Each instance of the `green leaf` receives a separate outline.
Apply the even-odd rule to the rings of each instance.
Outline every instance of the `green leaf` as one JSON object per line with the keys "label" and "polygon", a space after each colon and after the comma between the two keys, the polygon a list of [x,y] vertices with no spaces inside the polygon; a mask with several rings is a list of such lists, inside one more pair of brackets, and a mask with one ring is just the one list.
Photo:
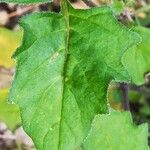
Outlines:
{"label": "green leaf", "polygon": [[7,103],[8,93],[8,89],[0,89],[0,121],[1,121],[5,122],[8,126],[9,128],[14,129],[16,126],[17,125],[21,123],[20,116],[19,108],[15,105],[11,105]]}
{"label": "green leaf", "polygon": [[83,145],[83,150],[148,150],[148,139],[147,141],[148,135],[148,128],[147,124],[143,124],[137,127],[137,126],[133,124],[131,116],[132,115],[128,112],[120,112],[114,111],[107,115],[97,115],[94,120],[93,123],[91,130],[88,136]]}
{"label": "green leaf", "polygon": [[11,58],[11,56],[16,48],[19,46],[21,40],[22,34],[22,32],[18,31],[11,31],[7,29],[3,28],[0,28],[0,66],[3,66],[7,68],[13,67],[15,63],[14,62]]}
{"label": "green leaf", "polygon": [[113,0],[111,6],[115,14],[118,15],[122,12],[123,12],[125,4],[124,4],[123,0]]}
{"label": "green leaf", "polygon": [[121,62],[122,55],[128,48],[138,42],[139,42],[139,37],[136,33],[132,32],[116,21],[109,7],[95,8],[87,10],[75,10],[69,5],[63,3],[63,12],[59,14],[53,13],[41,13],[32,15],[24,18],[21,22],[21,24],[25,31],[23,44],[16,52],[14,56],[18,62],[16,75],[10,93],[10,100],[16,103],[20,106],[24,128],[32,138],[36,145],[37,149],[42,150],[74,150],[79,146],[87,135],[92,121],[95,115],[101,113],[107,113],[107,91],[108,85],[111,80],[124,81],[128,81],[129,76]]}
{"label": "green leaf", "polygon": [[142,37],[142,41],[138,46],[134,47],[133,48],[128,50],[125,54],[123,58],[123,62],[131,76],[132,80],[132,82],[139,85],[144,83],[144,75],[150,71],[150,37],[150,29],[147,29],[143,27],[136,27],[134,30]]}
{"label": "green leaf", "polygon": [[28,3],[26,4],[35,3],[42,3],[51,2],[51,0],[0,0],[1,2],[14,3],[22,3],[20,4]]}

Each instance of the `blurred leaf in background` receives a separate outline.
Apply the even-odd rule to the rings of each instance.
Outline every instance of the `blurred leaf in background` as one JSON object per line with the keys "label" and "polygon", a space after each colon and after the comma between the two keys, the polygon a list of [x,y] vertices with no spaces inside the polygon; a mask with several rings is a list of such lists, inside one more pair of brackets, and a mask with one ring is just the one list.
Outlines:
{"label": "blurred leaf in background", "polygon": [[5,28],[0,28],[0,66],[5,66],[3,67],[9,68],[14,67],[14,63],[15,64],[13,60],[11,58],[12,55],[15,50],[20,44],[21,39],[22,35],[22,32],[20,31],[12,31]]}
{"label": "blurred leaf in background", "polygon": [[19,108],[16,105],[8,104],[7,99],[9,89],[14,71],[15,63],[11,58],[12,55],[15,50],[20,44],[21,43],[22,31],[12,31],[5,28],[0,28],[0,122],[5,122],[9,128],[14,129],[17,125],[21,123],[20,118]]}
{"label": "blurred leaf in background", "polygon": [[123,111],[124,109],[122,101],[124,101],[122,99],[123,97],[122,92],[119,87],[119,86],[120,85],[115,82],[111,82],[110,87],[109,85],[108,95],[108,99],[111,106],[111,108],[115,109],[116,110]]}
{"label": "blurred leaf in background", "polygon": [[9,104],[7,103],[8,89],[0,89],[0,121],[1,121],[5,122],[10,129],[13,129],[17,126],[15,125],[19,125],[21,123],[20,116],[19,108],[15,105]]}
{"label": "blurred leaf in background", "polygon": [[142,40],[142,42],[138,45],[132,48],[132,50],[128,50],[125,54],[123,59],[124,65],[127,67],[128,73],[129,71],[132,79],[132,82],[138,85],[144,84],[145,82],[144,75],[150,71],[150,29],[149,29],[142,27],[137,27],[133,30],[135,31],[141,36]]}

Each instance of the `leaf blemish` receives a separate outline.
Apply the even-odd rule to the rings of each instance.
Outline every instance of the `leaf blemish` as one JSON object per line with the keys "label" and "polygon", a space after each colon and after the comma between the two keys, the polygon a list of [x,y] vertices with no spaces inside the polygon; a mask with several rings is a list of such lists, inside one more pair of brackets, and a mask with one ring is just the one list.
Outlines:
{"label": "leaf blemish", "polygon": [[57,53],[56,51],[51,57],[50,59],[55,60],[59,55],[58,51]]}

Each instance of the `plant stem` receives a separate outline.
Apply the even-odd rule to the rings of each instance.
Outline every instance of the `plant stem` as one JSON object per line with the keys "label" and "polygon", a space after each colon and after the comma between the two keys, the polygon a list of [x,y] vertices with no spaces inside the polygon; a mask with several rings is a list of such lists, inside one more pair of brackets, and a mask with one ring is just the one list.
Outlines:
{"label": "plant stem", "polygon": [[9,14],[8,17],[9,18],[15,17],[16,16],[20,16],[24,14],[25,13],[26,13],[31,10],[36,9],[34,8],[38,7],[38,5],[30,5],[26,7],[21,9],[20,12],[16,11]]}
{"label": "plant stem", "polygon": [[96,7],[96,4],[94,3],[90,0],[83,0],[83,1],[87,6],[92,7]]}
{"label": "plant stem", "polygon": [[127,83],[121,83],[120,86],[121,89],[123,94],[123,101],[124,109],[128,111],[130,111],[130,108],[128,96],[128,89],[129,87]]}

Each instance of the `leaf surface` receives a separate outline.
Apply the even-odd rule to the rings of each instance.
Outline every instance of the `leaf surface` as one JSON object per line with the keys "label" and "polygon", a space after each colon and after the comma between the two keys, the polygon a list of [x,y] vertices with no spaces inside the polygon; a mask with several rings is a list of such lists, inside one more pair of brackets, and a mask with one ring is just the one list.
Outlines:
{"label": "leaf surface", "polygon": [[131,76],[132,80],[132,82],[139,85],[144,83],[144,75],[149,72],[150,72],[150,37],[150,29],[149,29],[142,27],[136,27],[134,30],[142,37],[142,41],[139,45],[135,46],[131,49],[128,50],[125,54],[123,58],[123,62]]}
{"label": "leaf surface", "polygon": [[37,149],[42,150],[74,150],[80,145],[87,134],[90,128],[91,123],[95,115],[101,113],[107,113],[107,91],[108,85],[111,80],[124,81],[128,81],[129,77],[121,61],[124,52],[131,46],[139,42],[139,36],[118,23],[111,11],[109,7],[99,8],[95,8],[87,10],[75,10],[70,5],[65,3],[63,6],[63,12],[59,14],[51,13],[46,13],[34,14],[23,19],[21,23],[25,31],[23,44],[16,52],[14,56],[17,60],[17,70],[10,94],[10,100],[16,103],[20,106],[24,128],[32,138],[36,145]]}
{"label": "leaf surface", "polygon": [[148,128],[147,124],[143,124],[139,126],[134,125],[132,121],[131,114],[128,112],[120,112],[114,111],[116,112],[111,112],[111,114],[103,115],[97,115],[94,120],[93,123],[91,130],[88,136],[83,145],[83,150],[93,150],[91,149],[98,150],[145,150],[149,150],[148,145],[148,139],[147,141],[148,133]]}

